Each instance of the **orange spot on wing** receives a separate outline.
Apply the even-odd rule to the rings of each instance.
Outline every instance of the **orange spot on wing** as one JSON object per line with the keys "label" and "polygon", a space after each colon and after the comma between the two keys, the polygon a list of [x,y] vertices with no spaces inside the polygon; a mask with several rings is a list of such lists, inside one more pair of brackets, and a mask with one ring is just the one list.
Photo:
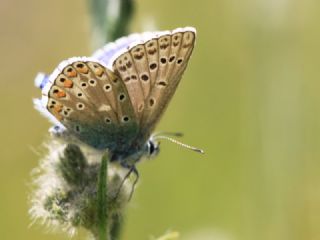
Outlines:
{"label": "orange spot on wing", "polygon": [[63,109],[63,105],[59,104],[55,105],[51,105],[48,109],[54,116],[56,119],[60,121],[63,120],[63,116],[60,114]]}
{"label": "orange spot on wing", "polygon": [[73,84],[73,82],[71,80],[67,79],[66,79],[63,84],[64,84],[64,87],[68,88],[72,88]]}
{"label": "orange spot on wing", "polygon": [[96,68],[95,70],[95,74],[99,76],[99,77],[102,76],[103,72],[104,74],[104,70],[103,69],[99,67],[100,68]]}
{"label": "orange spot on wing", "polygon": [[59,92],[55,93],[55,96],[59,98],[66,97],[66,93],[65,92],[60,90]]}
{"label": "orange spot on wing", "polygon": [[77,70],[81,73],[87,74],[89,72],[89,68],[86,66],[81,67],[83,68],[77,68]]}
{"label": "orange spot on wing", "polygon": [[61,112],[63,107],[61,106],[63,105],[57,105],[55,106],[54,106],[53,110],[56,114],[57,113]]}
{"label": "orange spot on wing", "polygon": [[66,74],[68,77],[76,77],[77,75],[77,73],[73,68],[72,71],[68,72],[70,71],[67,71]]}

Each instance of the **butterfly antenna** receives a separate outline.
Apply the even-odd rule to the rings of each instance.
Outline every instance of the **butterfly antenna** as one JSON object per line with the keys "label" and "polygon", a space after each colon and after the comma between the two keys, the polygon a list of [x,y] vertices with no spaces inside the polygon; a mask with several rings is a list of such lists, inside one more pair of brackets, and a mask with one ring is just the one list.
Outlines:
{"label": "butterfly antenna", "polygon": [[163,135],[167,136],[182,137],[183,137],[184,134],[180,132],[160,132],[156,133],[152,136],[156,138],[159,136],[163,136]]}
{"label": "butterfly antenna", "polygon": [[160,139],[164,139],[174,143],[180,146],[191,150],[196,152],[204,154],[204,151],[201,149],[185,144],[175,139],[171,138],[167,136],[163,136],[164,135],[160,136],[156,136],[154,139],[156,140]]}

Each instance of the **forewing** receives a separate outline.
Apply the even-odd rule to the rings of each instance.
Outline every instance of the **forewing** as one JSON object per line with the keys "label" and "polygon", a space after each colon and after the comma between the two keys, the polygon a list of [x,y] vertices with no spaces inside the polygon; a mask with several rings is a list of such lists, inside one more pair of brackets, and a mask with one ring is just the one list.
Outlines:
{"label": "forewing", "polygon": [[[191,28],[185,28],[183,29],[176,29],[171,33],[160,37],[157,41],[159,54],[158,55],[158,61],[156,62],[149,49],[148,54],[149,68],[151,72],[155,73],[155,81],[151,88],[149,95],[145,100],[145,107],[142,118],[140,122],[147,130],[152,131],[164,112],[176,90],[177,87],[186,68],[194,47],[196,34],[195,29]],[[156,63],[157,67],[153,69],[154,65],[151,65]],[[148,48],[149,41],[145,44]]]}
{"label": "forewing", "polygon": [[125,84],[131,100],[136,117],[143,129],[148,132],[152,131],[158,121],[166,108],[178,85],[182,75],[186,67],[194,46],[195,40],[195,29],[190,27],[185,28],[181,28],[170,31],[142,34],[140,38],[140,43],[136,43],[114,60],[113,66],[114,72],[121,77]]}

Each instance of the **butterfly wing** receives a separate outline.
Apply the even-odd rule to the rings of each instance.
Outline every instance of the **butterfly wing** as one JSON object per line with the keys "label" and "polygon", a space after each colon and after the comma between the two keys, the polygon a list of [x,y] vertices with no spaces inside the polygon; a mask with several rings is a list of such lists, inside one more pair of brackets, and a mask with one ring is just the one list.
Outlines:
{"label": "butterfly wing", "polygon": [[[49,76],[42,74],[37,77],[36,83],[42,90],[43,95],[41,100],[35,100],[35,106],[57,125],[71,133],[84,142],[98,149],[108,149],[115,152],[119,155],[130,155],[141,148],[165,110],[179,83],[192,52],[195,41],[195,28],[187,27],[171,31],[135,34],[119,39],[114,43],[110,43],[95,53],[93,58],[72,58],[61,63],[55,71]],[[109,70],[112,66],[113,71]]]}
{"label": "butterfly wing", "polygon": [[195,41],[196,32],[194,28],[188,27],[186,28],[181,28],[170,31],[142,34],[140,37],[139,44],[134,43],[133,47],[131,47],[115,59],[113,63],[113,69],[115,73],[121,77],[125,84],[129,94],[137,120],[143,128],[141,129],[143,138],[147,138],[164,112],[178,85],[192,53]]}
{"label": "butterfly wing", "polygon": [[[138,128],[138,124],[135,120],[134,111],[127,90],[125,86],[118,76],[104,66],[104,64],[94,59],[86,58],[72,58],[61,63],[58,67],[49,77],[42,90],[42,97],[41,104],[38,104],[38,108],[48,112],[64,127],[75,136],[84,142],[96,148],[101,149],[109,148],[111,150],[116,148],[120,145],[124,147],[130,144],[130,139],[134,139],[137,134]],[[127,141],[122,143],[123,139]]]}

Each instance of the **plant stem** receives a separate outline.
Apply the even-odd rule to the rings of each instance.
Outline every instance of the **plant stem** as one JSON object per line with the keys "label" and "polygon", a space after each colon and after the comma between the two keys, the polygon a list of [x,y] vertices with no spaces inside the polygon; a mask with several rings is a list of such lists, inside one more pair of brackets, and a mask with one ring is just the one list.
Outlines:
{"label": "plant stem", "polygon": [[133,0],[120,0],[119,13],[118,19],[117,20],[114,25],[113,30],[112,28],[110,34],[112,41],[117,39],[128,34],[128,26],[133,14],[134,9]]}
{"label": "plant stem", "polygon": [[107,220],[108,216],[107,209],[107,167],[108,159],[107,154],[104,154],[101,160],[101,165],[99,173],[98,184],[97,189],[98,187],[97,196],[97,214],[98,220],[97,218],[98,223],[97,223],[99,235],[99,240],[107,240]]}
{"label": "plant stem", "polygon": [[110,229],[110,237],[111,239],[109,240],[115,240],[119,239],[121,232],[122,225],[122,221],[121,216],[117,214],[118,215],[114,215],[112,219],[113,221],[113,223]]}
{"label": "plant stem", "polygon": [[115,0],[111,1],[107,0],[88,0],[89,6],[91,12],[92,30],[93,31],[92,38],[92,43],[95,50],[101,47],[108,42],[113,41],[120,37],[124,36],[128,34],[128,26],[131,19],[133,15],[134,7],[133,0]]}

